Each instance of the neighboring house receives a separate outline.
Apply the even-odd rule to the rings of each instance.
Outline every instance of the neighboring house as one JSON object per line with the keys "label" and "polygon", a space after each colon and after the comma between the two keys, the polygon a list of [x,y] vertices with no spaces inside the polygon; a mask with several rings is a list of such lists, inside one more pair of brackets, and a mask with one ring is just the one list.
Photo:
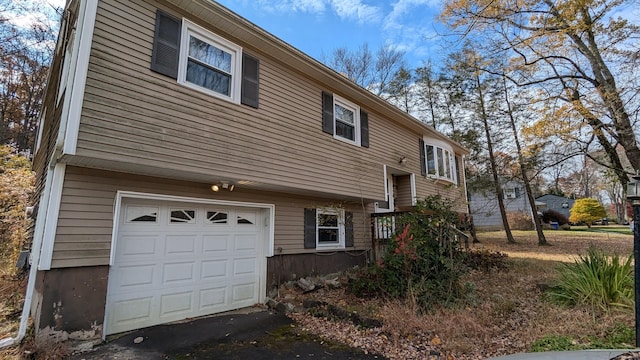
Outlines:
{"label": "neighboring house", "polygon": [[[504,229],[497,197],[494,190],[493,191],[477,192],[469,194],[469,204],[470,212],[473,217],[474,226],[478,229],[487,230],[500,229]],[[531,209],[524,184],[520,182],[511,180],[512,181],[505,181],[502,185],[503,195],[505,207],[507,213],[523,213],[532,218],[531,215]]]}
{"label": "neighboring house", "polygon": [[551,194],[546,194],[536,198],[536,203],[539,211],[543,212],[546,210],[553,210],[558,212],[562,214],[568,218],[570,217],[570,210],[573,206],[575,199],[565,197]]}
{"label": "neighboring house", "polygon": [[466,149],[253,24],[212,1],[169,1],[71,0],[67,6],[51,70],[33,165],[38,177],[32,259],[37,270],[32,309],[36,330],[99,336],[263,303],[268,290],[285,281],[310,274],[328,273],[365,263],[372,245],[370,214],[409,208],[419,199],[438,193],[459,203],[458,211],[466,212],[463,160]]}

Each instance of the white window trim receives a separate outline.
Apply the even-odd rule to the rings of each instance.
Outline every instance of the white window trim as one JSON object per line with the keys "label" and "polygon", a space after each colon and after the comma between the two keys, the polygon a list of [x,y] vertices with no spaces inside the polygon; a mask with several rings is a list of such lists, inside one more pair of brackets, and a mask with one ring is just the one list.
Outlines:
{"label": "white window trim", "polygon": [[[445,181],[455,184],[457,184],[458,172],[457,174],[455,163],[455,153],[451,147],[441,142],[430,139],[425,138],[425,149],[424,147],[425,155],[425,165],[427,172],[427,177]],[[445,154],[443,160],[443,166],[446,166],[446,157],[448,154],[449,160],[449,171],[451,175],[450,178],[445,176],[447,174],[440,174],[438,154],[438,149],[441,149],[443,154]],[[427,154],[427,147],[431,145],[434,149],[434,164],[436,168],[436,174],[429,174],[429,164]]]}
{"label": "white window trim", "polygon": [[[334,94],[333,97],[333,130],[334,138],[338,140],[346,142],[357,146],[361,146],[361,138],[360,115],[360,107],[354,103]],[[353,111],[354,115],[354,140],[353,141],[344,137],[340,136],[336,134],[336,125],[337,121],[335,111],[335,106],[336,104]]]}
{"label": "white window trim", "polygon": [[507,199],[516,199],[517,197],[516,188],[514,187],[510,187],[508,188],[504,188],[503,193],[504,191],[504,197]]}
{"label": "white window trim", "polygon": [[[186,19],[183,19],[182,24],[180,51],[177,82],[182,85],[215,97],[239,104],[241,96],[242,47],[239,46],[221,37]],[[186,73],[188,57],[189,43],[189,35],[194,35],[200,39],[217,47],[231,54],[232,55],[231,68],[230,72],[232,77],[230,85],[230,96],[225,95],[186,81]]]}
{"label": "white window trim", "polygon": [[[316,211],[316,249],[345,249],[345,225],[344,218],[345,220],[344,210],[340,209],[336,209],[318,208]],[[324,244],[320,244],[318,235],[319,231],[319,216],[323,214],[336,215],[338,219],[338,243]]]}

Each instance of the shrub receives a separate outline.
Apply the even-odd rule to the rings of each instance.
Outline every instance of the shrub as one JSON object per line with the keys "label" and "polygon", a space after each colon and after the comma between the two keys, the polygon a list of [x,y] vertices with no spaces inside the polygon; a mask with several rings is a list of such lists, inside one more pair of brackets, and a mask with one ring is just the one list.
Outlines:
{"label": "shrub", "polygon": [[553,222],[557,222],[560,225],[565,225],[569,223],[569,219],[563,214],[557,211],[552,209],[549,209],[542,212],[542,216],[541,220],[545,223]]}
{"label": "shrub", "polygon": [[459,280],[464,270],[461,248],[455,239],[453,227],[459,220],[458,214],[452,210],[452,202],[437,195],[419,201],[413,211],[398,220],[399,231],[390,243],[382,259],[377,263],[362,271],[359,277],[350,282],[350,289],[357,295],[380,295],[401,298],[412,297],[423,311],[434,303],[447,302],[456,298],[462,292]]}
{"label": "shrub", "polygon": [[523,211],[516,211],[507,213],[507,218],[510,228],[514,230],[533,230],[534,227],[532,221],[531,217]]}
{"label": "shrub", "polygon": [[534,352],[558,351],[562,351],[573,350],[577,347],[573,344],[573,340],[569,337],[561,335],[547,335],[540,339],[534,341],[531,346],[531,351]]}
{"label": "shrub", "polygon": [[581,256],[571,264],[562,264],[558,271],[559,276],[557,281],[548,293],[549,298],[554,302],[566,305],[588,305],[593,309],[606,310],[611,307],[632,308],[634,296],[633,268],[631,255],[625,261],[617,255],[611,257],[591,246],[586,256]]}

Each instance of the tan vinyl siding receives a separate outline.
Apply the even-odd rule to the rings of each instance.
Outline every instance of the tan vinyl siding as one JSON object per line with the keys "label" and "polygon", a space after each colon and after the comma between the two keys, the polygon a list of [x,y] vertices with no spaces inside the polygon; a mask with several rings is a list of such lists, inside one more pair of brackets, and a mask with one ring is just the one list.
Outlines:
{"label": "tan vinyl siding", "polygon": [[77,155],[176,169],[188,169],[193,172],[210,173],[212,169],[221,177],[252,180],[256,182],[358,197],[362,192],[376,196],[382,194],[377,178],[382,177],[382,167],[372,161],[367,150],[338,141],[321,132],[320,88],[265,58],[260,58],[260,106],[258,110],[227,102],[177,84],[175,80],[152,73],[149,67],[155,12],[155,6],[135,6],[125,11],[130,2],[104,1],[99,6],[90,62],[77,151]]}
{"label": "tan vinyl siding", "polygon": [[[256,109],[228,102],[180,85],[175,80],[149,71],[156,7],[166,9],[163,4],[151,1],[132,3],[128,1],[106,0],[99,3],[79,135],[77,154],[82,157],[137,165],[143,174],[145,166],[183,172],[186,180],[189,174],[211,174],[220,179],[248,180],[263,188],[276,185],[283,188],[348,197],[378,200],[384,199],[383,164],[396,164],[403,155],[408,159],[403,171],[420,174],[418,140],[422,135],[371,111],[366,104],[358,103],[369,114],[370,148],[358,147],[335,139],[321,130],[321,91],[330,91],[288,65],[257,50],[258,44],[237,43],[260,60],[260,108]],[[188,15],[171,12],[177,16],[185,16],[205,26],[218,35],[237,42],[234,36]],[[349,100],[351,94],[335,93]],[[210,24],[219,24],[214,18],[209,18]]]}
{"label": "tan vinyl siding", "polygon": [[[304,249],[304,208],[328,206],[337,206],[337,202],[324,199],[288,195],[275,193],[247,191],[239,187],[233,192],[225,192],[213,193],[209,188],[210,184],[194,183],[80,168],[69,166],[66,172],[52,262],[52,268],[62,267],[100,265],[106,265],[109,261],[113,223],[113,207],[117,190],[234,201],[271,204],[275,204],[275,250],[282,246],[284,254],[315,252],[315,249]],[[354,212],[354,228],[355,248],[348,248],[348,252],[365,250],[370,246],[369,219],[359,204],[341,203],[345,210]]]}
{"label": "tan vinyl siding", "polygon": [[395,207],[405,209],[412,206],[411,178],[411,175],[403,175],[401,176],[396,176],[395,181],[397,190],[395,202],[396,201]]}

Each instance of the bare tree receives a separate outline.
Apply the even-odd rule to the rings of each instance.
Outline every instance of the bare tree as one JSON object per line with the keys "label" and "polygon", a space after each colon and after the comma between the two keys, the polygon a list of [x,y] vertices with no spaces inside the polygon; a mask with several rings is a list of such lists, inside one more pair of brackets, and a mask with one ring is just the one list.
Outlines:
{"label": "bare tree", "polygon": [[404,52],[395,49],[389,45],[384,46],[378,49],[375,54],[370,50],[369,45],[365,43],[354,50],[344,47],[335,49],[329,59],[324,61],[326,65],[347,77],[364,88],[386,99],[389,83],[399,70],[404,67]]}
{"label": "bare tree", "polygon": [[480,0],[447,0],[442,17],[449,25],[465,34],[486,34],[495,51],[510,51],[512,63],[519,69],[524,69],[524,73],[512,72],[508,75],[510,80],[521,86],[556,88],[557,96],[568,103],[592,129],[595,136],[611,158],[611,164],[615,167],[619,165],[612,150],[616,143],[623,147],[633,169],[640,170],[640,150],[630,114],[638,114],[637,66],[628,66],[637,61],[637,43],[639,27],[624,19],[612,17],[622,6],[634,4],[631,0],[618,0],[588,1],[570,0],[559,2],[551,0],[536,0],[528,2],[516,2],[501,0],[487,2]]}
{"label": "bare tree", "polygon": [[[52,18],[59,16],[59,10],[51,7],[47,4],[38,2],[21,2],[0,0],[0,59],[0,143],[13,145],[18,151],[28,151],[33,147],[34,139],[39,115],[42,105],[49,64],[55,40],[56,23]],[[27,14],[36,19],[26,26],[13,20]]]}

